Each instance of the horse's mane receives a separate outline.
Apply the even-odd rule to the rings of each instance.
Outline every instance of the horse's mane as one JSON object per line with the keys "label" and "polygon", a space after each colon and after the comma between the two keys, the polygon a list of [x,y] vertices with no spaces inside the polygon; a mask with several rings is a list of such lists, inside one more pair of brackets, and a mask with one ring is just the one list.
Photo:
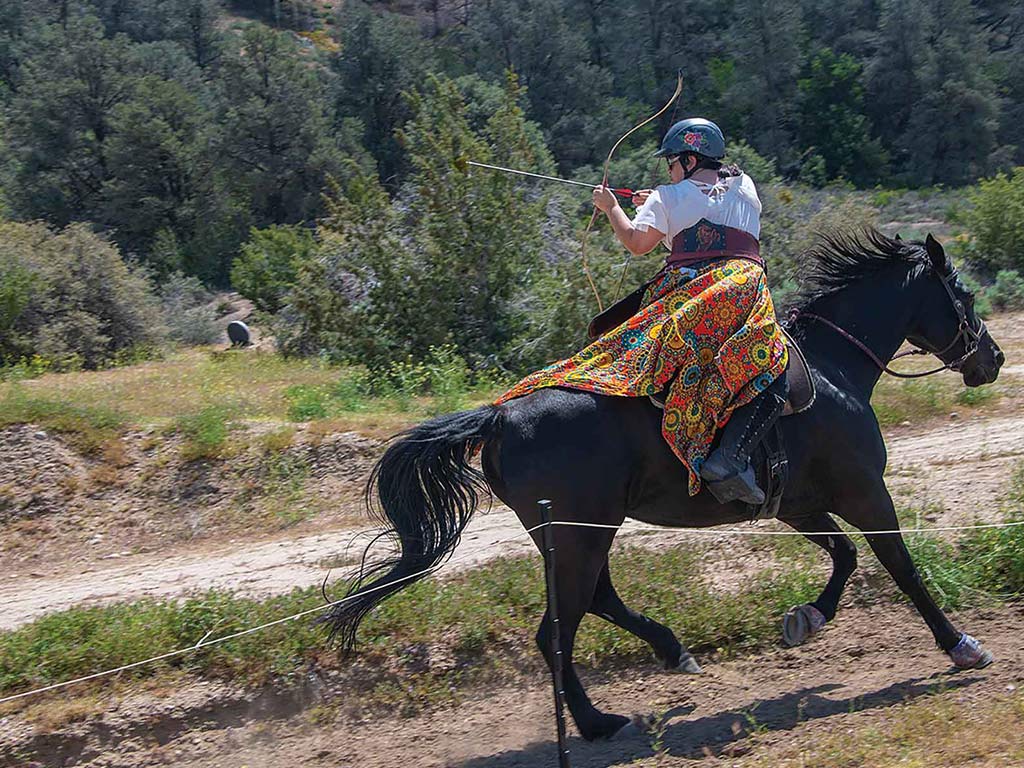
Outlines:
{"label": "horse's mane", "polygon": [[818,243],[803,255],[805,264],[801,270],[802,286],[793,304],[799,310],[808,309],[817,302],[863,279],[879,273],[897,264],[913,267],[927,265],[928,256],[921,243],[890,238],[872,227],[850,232],[835,231],[821,234]]}

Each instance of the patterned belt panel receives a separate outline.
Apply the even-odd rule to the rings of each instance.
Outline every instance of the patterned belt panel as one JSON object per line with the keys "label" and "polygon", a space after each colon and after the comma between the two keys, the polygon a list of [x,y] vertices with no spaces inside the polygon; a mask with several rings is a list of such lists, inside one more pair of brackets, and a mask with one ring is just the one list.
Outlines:
{"label": "patterned belt panel", "polygon": [[760,254],[759,241],[749,233],[739,229],[709,222],[702,218],[697,224],[678,233],[673,239],[671,254],[667,257],[667,264],[671,266],[684,266],[709,259],[724,258],[745,258],[765,266]]}

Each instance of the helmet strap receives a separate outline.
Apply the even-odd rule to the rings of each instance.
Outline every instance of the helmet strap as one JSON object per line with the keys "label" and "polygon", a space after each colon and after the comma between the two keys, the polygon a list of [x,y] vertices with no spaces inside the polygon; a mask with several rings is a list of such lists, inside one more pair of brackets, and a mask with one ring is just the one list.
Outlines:
{"label": "helmet strap", "polygon": [[[683,180],[687,180],[700,169],[700,164],[695,155],[687,153],[680,155],[678,160],[683,170]],[[687,169],[687,165],[683,160],[688,157],[694,158],[695,162],[692,170]]]}

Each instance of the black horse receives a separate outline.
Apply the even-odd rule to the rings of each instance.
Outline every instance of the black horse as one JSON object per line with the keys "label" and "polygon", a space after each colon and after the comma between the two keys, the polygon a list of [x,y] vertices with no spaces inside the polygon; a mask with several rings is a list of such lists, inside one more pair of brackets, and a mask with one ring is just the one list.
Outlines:
{"label": "black horse", "polygon": [[[708,492],[689,497],[686,472],[660,435],[661,413],[645,398],[618,398],[550,387],[507,403],[435,418],[403,433],[386,451],[371,476],[367,498],[376,486],[381,517],[400,549],[398,556],[366,572],[350,593],[353,599],[334,607],[324,619],[347,650],[353,646],[359,621],[379,602],[417,579],[416,574],[441,562],[451,554],[480,499],[490,490],[514,511],[527,529],[539,525],[537,499],[551,499],[557,520],[619,525],[627,517],[671,527],[703,527],[749,520],[751,510],[742,504],[720,505]],[[833,574],[818,599],[787,614],[785,632],[789,643],[800,643],[834,617],[842,591],[856,564],[856,547],[831,518],[832,513],[861,531],[898,529],[894,507],[883,478],[887,453],[869,399],[881,372],[878,363],[890,360],[905,339],[938,356],[971,387],[994,381],[1005,358],[974,311],[972,294],[958,279],[939,243],[929,236],[926,243],[908,243],[872,231],[860,236],[831,236],[807,256],[805,294],[791,328],[808,358],[818,395],[813,408],[782,420],[791,471],[778,518],[802,533],[830,533],[809,538],[832,556]],[[609,575],[608,556],[615,530],[555,525],[558,589],[567,704],[584,739],[612,737],[630,723],[627,717],[599,712],[591,703],[571,665],[574,636],[585,613],[591,612],[646,640],[667,667],[699,672],[695,661],[668,628],[628,608],[617,595]],[[962,668],[985,666],[992,656],[951,624],[924,586],[900,535],[867,535],[870,547],[931,628],[938,646]],[[543,654],[549,658],[548,620],[545,614],[536,637]],[[481,474],[471,460],[481,448]]]}

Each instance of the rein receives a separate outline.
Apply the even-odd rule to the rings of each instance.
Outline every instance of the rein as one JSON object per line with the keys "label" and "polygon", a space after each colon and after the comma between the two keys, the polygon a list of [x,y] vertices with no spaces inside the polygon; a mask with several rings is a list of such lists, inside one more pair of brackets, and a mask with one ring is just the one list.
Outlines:
{"label": "rein", "polygon": [[958,271],[954,269],[944,276],[939,276],[956,312],[959,322],[958,332],[951,342],[941,350],[935,351],[919,348],[910,350],[894,355],[890,361],[909,356],[933,354],[941,359],[942,355],[949,351],[963,339],[965,352],[957,359],[932,370],[916,373],[905,373],[893,370],[883,361],[863,342],[833,322],[819,315],[794,309],[787,318],[792,322],[801,317],[816,321],[832,329],[863,352],[884,372],[896,378],[913,379],[925,377],[946,370],[958,371],[965,361],[978,351],[982,336],[987,330],[984,321],[979,318],[979,326],[976,330],[968,319],[964,305],[954,294],[951,284],[957,280]]}

